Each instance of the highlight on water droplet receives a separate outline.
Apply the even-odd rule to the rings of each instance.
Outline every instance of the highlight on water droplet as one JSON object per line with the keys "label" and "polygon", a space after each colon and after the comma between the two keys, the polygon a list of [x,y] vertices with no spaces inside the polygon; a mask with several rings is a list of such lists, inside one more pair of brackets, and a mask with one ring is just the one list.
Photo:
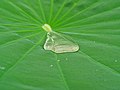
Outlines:
{"label": "highlight on water droplet", "polygon": [[6,68],[2,66],[1,67],[0,65],[0,69],[3,70]]}
{"label": "highlight on water droplet", "polygon": [[59,62],[62,60],[57,60]]}
{"label": "highlight on water droplet", "polygon": [[51,67],[53,67],[52,63],[50,66]]}
{"label": "highlight on water droplet", "polygon": [[115,60],[115,62],[118,62],[118,60]]}
{"label": "highlight on water droplet", "polygon": [[71,52],[75,52],[79,50],[79,45],[72,40],[67,38],[67,37],[64,36],[56,32],[52,31],[51,27],[47,24],[43,25],[42,27],[46,32],[47,30],[47,38],[44,45],[44,49],[46,50],[50,50],[56,53],[60,53]]}

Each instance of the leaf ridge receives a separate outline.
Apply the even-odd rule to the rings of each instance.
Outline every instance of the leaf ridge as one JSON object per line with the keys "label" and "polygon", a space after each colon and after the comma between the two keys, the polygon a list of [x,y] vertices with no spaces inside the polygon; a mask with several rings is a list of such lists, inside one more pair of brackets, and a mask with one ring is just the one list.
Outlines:
{"label": "leaf ridge", "polygon": [[41,0],[38,0],[39,6],[42,13],[43,18],[46,23],[46,18],[43,8]]}
{"label": "leaf ridge", "polygon": [[[58,61],[56,60],[56,63],[58,68],[61,75],[61,77],[65,85],[66,89],[66,90],[70,90],[70,89],[68,85],[64,75],[60,65]],[[55,53],[56,59],[58,59],[57,57],[57,53],[56,55]]]}
{"label": "leaf ridge", "polygon": [[29,37],[35,36],[41,33],[36,33],[38,34],[34,34],[23,37],[15,40],[10,41],[6,43],[0,45],[1,47],[5,47],[10,45],[17,41],[19,41]]}
{"label": "leaf ridge", "polygon": [[[95,14],[86,18],[81,19],[67,24],[63,25],[63,27],[64,27],[68,25],[75,24],[73,23],[78,23],[85,20],[99,15],[103,14],[107,12],[111,12],[109,11],[114,10],[120,8],[120,7],[115,7],[115,8],[108,10],[105,11],[100,13]],[[66,21],[68,21],[67,19]]]}
{"label": "leaf ridge", "polygon": [[[104,66],[106,68],[104,69],[109,69],[109,71],[120,76],[120,73],[117,71],[106,65],[98,61],[97,61],[92,57],[82,51],[80,52],[92,59],[91,61],[92,61],[99,64],[100,65]],[[81,53],[79,52],[78,52],[79,54]]]}
{"label": "leaf ridge", "polygon": [[71,19],[84,12],[91,8],[93,8],[93,7],[98,5],[99,3],[97,0],[96,2],[86,8],[81,11],[80,11],[74,15],[69,18],[60,23],[56,23],[55,27],[59,26],[61,23],[66,22],[66,20],[68,20],[67,21]]}
{"label": "leaf ridge", "polygon": [[16,65],[24,59],[32,50],[40,44],[43,40],[45,35],[43,35],[43,37],[39,40],[41,41],[39,41],[34,45],[26,52],[22,55],[22,56],[15,64],[11,65],[11,67],[5,72],[0,76],[0,79],[2,79],[5,74],[8,74],[6,73],[13,69]]}
{"label": "leaf ridge", "polygon": [[25,14],[30,17],[35,21],[36,21],[36,23],[43,25],[41,23],[30,15],[25,12],[27,11],[25,11],[21,8],[12,2],[9,1],[10,4],[14,7],[21,11]]}

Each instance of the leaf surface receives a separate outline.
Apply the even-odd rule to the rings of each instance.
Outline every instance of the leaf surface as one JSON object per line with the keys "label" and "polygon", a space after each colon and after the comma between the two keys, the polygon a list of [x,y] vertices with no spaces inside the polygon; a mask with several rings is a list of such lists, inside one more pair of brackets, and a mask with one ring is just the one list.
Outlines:
{"label": "leaf surface", "polygon": [[[119,90],[120,88],[120,16],[120,0],[59,0],[1,0],[0,3],[0,90]],[[41,26],[46,23],[52,26],[52,29],[56,32],[72,38],[80,47],[80,51],[73,53],[69,53],[57,54],[50,51],[47,51],[42,48],[44,44],[46,39],[46,33]]]}

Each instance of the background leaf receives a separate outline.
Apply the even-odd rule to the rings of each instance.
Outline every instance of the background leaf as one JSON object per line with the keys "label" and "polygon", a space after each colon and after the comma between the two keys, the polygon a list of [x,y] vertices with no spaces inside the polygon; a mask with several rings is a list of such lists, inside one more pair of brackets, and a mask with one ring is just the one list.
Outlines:
{"label": "background leaf", "polygon": [[[1,0],[0,3],[0,90],[119,90],[120,88],[120,0]],[[80,49],[77,53],[72,53],[56,54],[50,51],[46,51],[42,48],[46,38],[46,32],[40,27],[46,23],[51,25],[54,31],[58,32],[71,37],[80,45]]]}

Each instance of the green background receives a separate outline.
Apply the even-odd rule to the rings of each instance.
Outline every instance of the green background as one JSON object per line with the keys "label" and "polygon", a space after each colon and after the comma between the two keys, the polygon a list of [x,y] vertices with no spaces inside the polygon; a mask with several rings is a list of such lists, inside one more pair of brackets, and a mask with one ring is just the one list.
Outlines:
{"label": "green background", "polygon": [[[120,90],[120,0],[0,0],[0,90]],[[57,32],[71,37],[75,41],[79,44],[80,48],[79,52],[73,53],[69,53],[57,54],[50,51],[46,51],[43,49],[43,45],[46,39],[46,32],[40,27],[46,23],[52,26],[53,30]]]}

